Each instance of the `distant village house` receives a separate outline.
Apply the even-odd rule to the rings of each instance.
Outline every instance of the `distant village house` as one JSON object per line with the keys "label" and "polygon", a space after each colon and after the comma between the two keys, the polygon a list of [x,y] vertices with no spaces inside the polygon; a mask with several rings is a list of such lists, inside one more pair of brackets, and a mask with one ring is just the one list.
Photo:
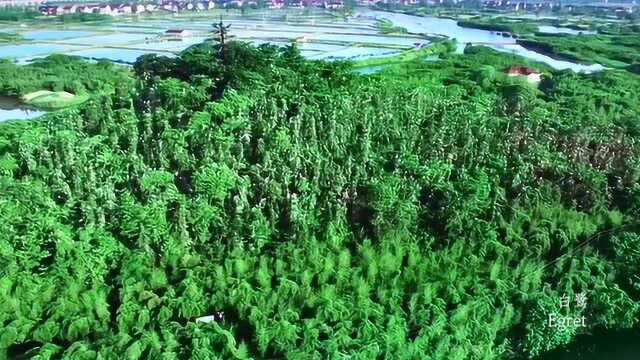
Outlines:
{"label": "distant village house", "polygon": [[512,77],[513,76],[521,76],[526,77],[527,80],[532,83],[540,83],[542,74],[536,70],[528,67],[520,66],[513,66],[508,68],[506,72],[508,76]]}
{"label": "distant village house", "polygon": [[166,37],[167,36],[174,37],[185,37],[190,36],[192,35],[190,31],[183,29],[170,29],[165,32]]}

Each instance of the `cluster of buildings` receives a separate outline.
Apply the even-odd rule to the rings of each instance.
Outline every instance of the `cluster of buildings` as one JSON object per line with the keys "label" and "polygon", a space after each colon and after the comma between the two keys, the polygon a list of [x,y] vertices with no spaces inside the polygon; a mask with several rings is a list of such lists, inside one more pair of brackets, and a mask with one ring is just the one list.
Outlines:
{"label": "cluster of buildings", "polygon": [[81,13],[86,13],[110,15],[122,15],[142,12],[146,10],[146,5],[114,4],[77,4],[67,3],[55,4],[43,3],[38,8],[41,13],[45,15],[52,15],[50,16]]}
{"label": "cluster of buildings", "polygon": [[[58,15],[80,13],[89,13],[109,15],[114,16],[162,11],[171,12],[200,11],[205,11],[217,8],[226,8],[259,7],[258,0],[162,0],[156,3],[58,3],[44,2],[39,5],[39,11],[44,14],[53,16]],[[344,7],[344,0],[265,0],[260,2],[260,5],[273,9],[277,9],[286,7],[293,8],[300,8],[315,7],[329,9],[340,9]],[[357,0],[360,5],[369,5],[373,4],[377,1],[369,0]],[[418,1],[416,0],[406,0],[409,1]]]}
{"label": "cluster of buildings", "polygon": [[540,82],[542,78],[542,73],[532,68],[521,66],[511,66],[504,72],[510,77],[522,77],[531,83],[535,83],[536,84]]}
{"label": "cluster of buildings", "polygon": [[[130,2],[116,3],[112,2],[90,3],[57,2],[53,3],[44,0],[0,0],[0,3],[39,4],[39,10],[46,15],[57,15],[77,13],[94,13],[114,16],[150,12],[164,11],[168,12],[205,11],[217,8],[265,7],[270,9],[291,8],[321,8],[334,10],[345,8],[345,0],[159,0],[155,2]],[[636,0],[625,3],[610,3],[606,0],[595,3],[588,3],[566,0],[482,0],[482,6],[486,8],[515,11],[525,11],[560,10],[568,12],[579,11],[593,11],[621,15],[619,14],[631,13],[637,10]],[[354,0],[351,4],[362,6],[382,5],[401,6],[456,4],[471,0]]]}
{"label": "cluster of buildings", "polygon": [[526,2],[528,1],[500,0],[486,0],[482,3],[484,7],[491,8],[506,10],[512,10],[516,11],[521,10],[529,10],[542,9],[546,8],[551,9],[558,5],[553,1],[537,1],[539,2],[532,1]]}

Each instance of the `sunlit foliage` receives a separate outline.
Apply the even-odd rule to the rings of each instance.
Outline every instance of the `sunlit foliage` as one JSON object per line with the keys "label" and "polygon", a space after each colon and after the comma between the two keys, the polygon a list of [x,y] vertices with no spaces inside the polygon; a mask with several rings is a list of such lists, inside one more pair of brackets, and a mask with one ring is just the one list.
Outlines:
{"label": "sunlit foliage", "polygon": [[[136,359],[235,359],[258,358],[324,359],[483,359],[533,356],[570,341],[577,334],[597,327],[622,328],[637,325],[639,292],[638,265],[638,127],[640,80],[632,74],[609,71],[594,76],[547,72],[539,90],[526,82],[507,78],[502,71],[513,59],[481,49],[431,62],[417,61],[366,78],[351,71],[349,64],[305,61],[295,48],[252,47],[231,41],[220,58],[216,45],[198,45],[175,59],[143,56],[134,67],[138,82],[111,95],[99,95],[77,109],[51,114],[35,122],[6,123],[0,126],[0,357]],[[549,329],[544,321],[550,311],[559,311],[560,296],[586,293],[587,328]],[[209,324],[194,321],[199,316],[224,314]]]}

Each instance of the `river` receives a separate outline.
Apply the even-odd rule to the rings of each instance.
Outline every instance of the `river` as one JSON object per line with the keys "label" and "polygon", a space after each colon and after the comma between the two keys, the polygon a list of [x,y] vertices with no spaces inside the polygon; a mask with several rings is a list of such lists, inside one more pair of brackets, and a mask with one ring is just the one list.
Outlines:
{"label": "river", "polygon": [[463,48],[468,43],[485,45],[499,51],[507,52],[517,54],[532,60],[545,63],[557,70],[570,69],[576,72],[592,72],[601,70],[605,67],[599,64],[589,65],[580,64],[556,59],[527,49],[516,43],[516,39],[509,37],[504,37],[496,32],[478,29],[460,27],[455,20],[439,18],[430,16],[424,16],[426,17],[374,10],[361,10],[357,14],[363,17],[373,17],[377,19],[385,18],[393,22],[397,26],[405,27],[409,32],[444,35],[450,38],[455,38],[459,44],[459,48]]}

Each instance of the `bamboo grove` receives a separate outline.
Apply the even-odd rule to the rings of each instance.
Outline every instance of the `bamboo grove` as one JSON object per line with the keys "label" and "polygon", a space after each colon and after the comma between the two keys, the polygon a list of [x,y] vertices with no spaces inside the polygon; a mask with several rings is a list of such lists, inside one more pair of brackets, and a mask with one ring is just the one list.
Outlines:
{"label": "bamboo grove", "polygon": [[[547,70],[539,88],[503,75],[504,66],[524,61],[483,48],[468,48],[465,55],[443,54],[438,62],[414,61],[367,77],[353,72],[349,63],[304,60],[295,47],[252,46],[233,41],[224,45],[198,44],[172,59],[150,55],[139,58],[131,75],[136,81],[121,82],[119,91],[97,94],[78,108],[52,113],[37,121],[0,124],[0,359],[508,359],[536,357],[594,329],[627,329],[637,327],[640,296],[639,173],[640,77],[618,69],[587,75]],[[587,327],[548,328],[548,313],[587,317]],[[559,298],[584,293],[588,300],[585,308],[562,309]],[[203,324],[195,319],[214,314],[215,321]]]}

